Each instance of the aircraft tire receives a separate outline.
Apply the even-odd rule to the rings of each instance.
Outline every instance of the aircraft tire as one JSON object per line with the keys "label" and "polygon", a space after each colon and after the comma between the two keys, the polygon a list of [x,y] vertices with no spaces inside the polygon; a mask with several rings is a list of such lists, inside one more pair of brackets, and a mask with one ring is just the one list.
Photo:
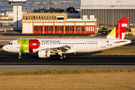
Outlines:
{"label": "aircraft tire", "polygon": [[63,58],[66,58],[66,55],[63,55]]}
{"label": "aircraft tire", "polygon": [[60,56],[60,59],[63,60],[65,58],[62,56]]}
{"label": "aircraft tire", "polygon": [[19,61],[21,58],[22,57],[18,57]]}

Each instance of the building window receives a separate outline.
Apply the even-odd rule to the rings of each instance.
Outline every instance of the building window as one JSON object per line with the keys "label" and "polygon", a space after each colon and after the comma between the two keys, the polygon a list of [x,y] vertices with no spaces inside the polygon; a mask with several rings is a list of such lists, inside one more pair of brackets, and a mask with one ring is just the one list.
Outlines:
{"label": "building window", "polygon": [[38,16],[36,16],[36,20],[38,20]]}
{"label": "building window", "polygon": [[30,16],[28,16],[28,20],[30,20]]}
{"label": "building window", "polygon": [[52,19],[50,15],[49,18],[50,21]]}
{"label": "building window", "polygon": [[27,17],[26,15],[26,19],[27,21]]}
{"label": "building window", "polygon": [[35,16],[33,16],[34,21],[35,20]]}
{"label": "building window", "polygon": [[31,20],[33,20],[33,16],[31,16]]}
{"label": "building window", "polygon": [[54,20],[56,20],[56,16],[54,16]]}
{"label": "building window", "polygon": [[25,16],[23,16],[23,20],[25,20]]}

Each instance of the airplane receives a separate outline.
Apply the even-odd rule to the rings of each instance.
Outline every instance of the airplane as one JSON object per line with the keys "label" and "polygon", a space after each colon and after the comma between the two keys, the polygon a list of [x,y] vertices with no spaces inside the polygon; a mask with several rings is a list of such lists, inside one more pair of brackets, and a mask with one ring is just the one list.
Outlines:
{"label": "airplane", "polygon": [[96,39],[90,38],[83,38],[85,39],[79,38],[72,38],[66,39],[62,38],[58,39],[50,39],[46,38],[42,39],[19,39],[10,41],[10,42],[2,47],[3,50],[8,52],[19,53],[18,59],[21,59],[21,54],[24,53],[38,53],[38,57],[41,58],[48,58],[54,55],[60,55],[60,59],[62,59],[66,58],[66,54],[74,53],[74,54],[78,53],[82,53],[95,52],[104,50],[129,44],[131,43],[131,40],[124,39],[127,26],[129,18],[127,17],[123,17],[113,29],[107,36],[101,39],[102,38],[94,38]]}

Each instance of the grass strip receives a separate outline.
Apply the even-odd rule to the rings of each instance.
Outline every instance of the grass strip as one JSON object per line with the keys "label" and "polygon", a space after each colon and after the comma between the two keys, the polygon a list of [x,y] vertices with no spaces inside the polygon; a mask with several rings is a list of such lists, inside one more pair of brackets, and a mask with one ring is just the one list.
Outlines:
{"label": "grass strip", "polygon": [[135,46],[121,46],[123,47],[118,47],[105,50],[102,51],[97,53],[93,53],[92,55],[135,55]]}
{"label": "grass strip", "polygon": [[12,76],[16,75],[14,76],[19,75],[56,75],[71,74],[81,74],[96,73],[101,73],[116,72],[135,72],[135,69],[125,70],[120,70],[116,68],[112,68],[114,69],[84,69],[86,70],[81,69],[69,70],[59,70],[55,69],[49,70],[42,71],[44,70],[33,71],[29,71],[25,70],[21,71],[8,71],[0,73],[0,76]]}

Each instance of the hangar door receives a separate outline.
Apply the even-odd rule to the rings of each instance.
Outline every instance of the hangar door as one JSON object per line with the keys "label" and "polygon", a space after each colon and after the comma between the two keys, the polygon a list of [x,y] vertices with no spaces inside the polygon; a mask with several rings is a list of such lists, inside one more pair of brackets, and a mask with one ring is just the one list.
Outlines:
{"label": "hangar door", "polygon": [[44,33],[47,34],[52,34],[53,32],[53,25],[49,25],[51,26],[48,25],[46,26],[44,26]]}
{"label": "hangar door", "polygon": [[75,33],[78,34],[83,34],[84,32],[84,25],[77,25],[76,28]]}
{"label": "hangar door", "polygon": [[43,32],[43,26],[41,25],[34,25],[33,29],[35,30],[33,30],[34,34],[42,34]]}
{"label": "hangar door", "polygon": [[95,25],[87,25],[86,27],[86,31],[87,35],[89,33],[95,33]]}
{"label": "hangar door", "polygon": [[74,33],[74,26],[69,25],[71,26],[65,26],[65,33],[68,34]]}
{"label": "hangar door", "polygon": [[62,25],[58,25],[60,26],[55,26],[55,33],[60,34],[64,33],[63,32],[64,26]]}

